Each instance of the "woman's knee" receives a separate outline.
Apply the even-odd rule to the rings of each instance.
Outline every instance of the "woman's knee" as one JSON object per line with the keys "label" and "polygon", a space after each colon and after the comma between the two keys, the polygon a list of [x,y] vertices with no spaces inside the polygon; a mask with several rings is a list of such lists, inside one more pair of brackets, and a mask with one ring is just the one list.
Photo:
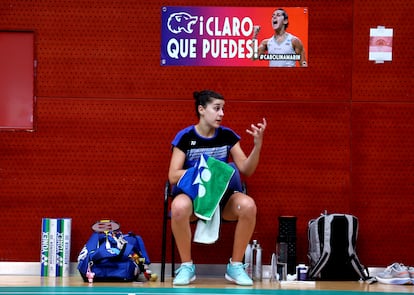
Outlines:
{"label": "woman's knee", "polygon": [[254,199],[249,196],[245,196],[247,197],[243,199],[242,202],[241,207],[242,205],[244,209],[245,207],[246,213],[247,214],[252,216],[256,216],[257,211],[257,207],[255,202]]}
{"label": "woman's knee", "polygon": [[193,207],[191,199],[188,196],[184,195],[177,195],[173,200],[171,204],[171,218],[176,220],[185,218],[186,219],[190,218],[190,217],[192,213]]}
{"label": "woman's knee", "polygon": [[[238,216],[235,218],[245,218],[254,219],[256,216],[257,211],[257,207],[255,202],[254,199],[249,196],[242,194],[240,194],[229,200],[230,206],[227,208],[225,208],[224,213],[228,213],[233,216]],[[230,210],[232,211],[227,211]]]}

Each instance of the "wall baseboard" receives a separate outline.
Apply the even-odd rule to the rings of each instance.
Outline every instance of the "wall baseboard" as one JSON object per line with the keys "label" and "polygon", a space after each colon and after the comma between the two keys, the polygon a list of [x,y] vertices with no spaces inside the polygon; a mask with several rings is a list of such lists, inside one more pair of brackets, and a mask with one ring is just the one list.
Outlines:
{"label": "wall baseboard", "polygon": [[[0,262],[0,275],[12,275],[35,276],[40,276],[40,262]],[[212,265],[208,264],[197,264],[197,274],[204,276],[220,277],[224,276],[226,268],[226,264],[216,264]],[[151,263],[150,268],[152,272],[158,274],[160,277],[161,269],[161,263]],[[77,262],[72,262],[70,266],[70,276],[79,276],[79,273],[77,269]],[[270,277],[270,266],[264,265],[263,268],[263,278]],[[166,277],[170,277],[171,273],[171,264],[167,263],[165,273]],[[176,267],[179,267],[179,264],[176,264]]]}

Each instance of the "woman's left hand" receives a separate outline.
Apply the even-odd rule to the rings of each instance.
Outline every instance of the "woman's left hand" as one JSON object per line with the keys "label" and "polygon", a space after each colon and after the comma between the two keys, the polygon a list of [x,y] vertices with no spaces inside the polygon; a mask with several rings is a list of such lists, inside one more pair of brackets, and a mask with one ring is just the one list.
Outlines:
{"label": "woman's left hand", "polygon": [[263,121],[256,124],[251,124],[251,129],[246,129],[246,132],[250,134],[254,137],[254,143],[257,147],[257,145],[261,146],[265,129],[266,129],[267,123],[265,118],[263,118]]}

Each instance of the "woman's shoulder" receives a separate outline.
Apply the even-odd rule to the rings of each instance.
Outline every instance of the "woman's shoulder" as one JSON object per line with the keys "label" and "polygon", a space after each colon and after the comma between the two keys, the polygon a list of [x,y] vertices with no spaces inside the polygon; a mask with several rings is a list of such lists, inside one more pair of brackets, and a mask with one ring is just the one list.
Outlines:
{"label": "woman's shoulder", "polygon": [[300,39],[295,35],[291,33],[286,32],[287,36],[287,39],[291,40],[293,42],[300,41]]}
{"label": "woman's shoulder", "polygon": [[177,133],[173,141],[173,142],[177,142],[184,137],[185,137],[192,133],[195,133],[195,129],[194,125],[191,125],[184,128],[177,132]]}
{"label": "woman's shoulder", "polygon": [[230,128],[225,126],[221,126],[217,129],[223,134],[227,134],[225,135],[231,134],[233,135],[239,139],[240,139],[240,136],[234,131]]}
{"label": "woman's shoulder", "polygon": [[182,134],[192,132],[194,131],[195,127],[194,125],[189,125],[191,126],[188,126],[184,128],[177,132],[177,134]]}

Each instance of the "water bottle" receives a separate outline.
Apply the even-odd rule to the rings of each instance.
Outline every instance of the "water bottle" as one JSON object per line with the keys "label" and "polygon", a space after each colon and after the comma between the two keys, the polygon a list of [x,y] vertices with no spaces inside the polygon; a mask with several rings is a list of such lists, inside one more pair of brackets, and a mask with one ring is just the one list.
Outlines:
{"label": "water bottle", "polygon": [[279,281],[279,275],[277,269],[277,261],[278,259],[276,253],[272,253],[271,260],[271,266],[270,281]]}
{"label": "water bottle", "polygon": [[255,256],[254,273],[254,280],[259,281],[263,280],[262,279],[262,249],[260,245],[260,244],[257,243],[255,251],[256,253],[255,252],[256,258]]}
{"label": "water bottle", "polygon": [[288,245],[286,241],[283,240],[285,239],[280,238],[277,244],[277,250],[278,258],[278,262],[283,263],[287,263],[288,257]]}
{"label": "water bottle", "polygon": [[252,268],[251,270],[252,274],[251,278],[257,281],[261,280],[262,276],[262,250],[260,246],[260,244],[258,244],[257,240],[253,240],[253,242],[251,246],[251,264]]}
{"label": "water bottle", "polygon": [[250,278],[253,278],[253,268],[252,245],[250,244],[248,244],[246,248],[245,253],[244,261],[247,265],[246,270],[246,272]]}

